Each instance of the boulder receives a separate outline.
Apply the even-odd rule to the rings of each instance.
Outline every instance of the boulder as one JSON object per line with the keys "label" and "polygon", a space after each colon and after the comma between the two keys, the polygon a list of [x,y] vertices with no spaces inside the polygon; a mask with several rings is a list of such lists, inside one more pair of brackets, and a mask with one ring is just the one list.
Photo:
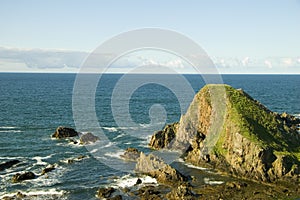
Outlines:
{"label": "boulder", "polygon": [[107,198],[111,197],[111,194],[116,191],[115,190],[113,187],[109,187],[107,188],[99,188],[97,194],[98,197],[101,198]]}
{"label": "boulder", "polygon": [[145,186],[141,188],[137,191],[136,197],[137,196],[140,198],[138,199],[145,200],[159,200],[163,199],[163,195],[160,190],[159,188],[152,186]]}
{"label": "boulder", "polygon": [[13,166],[21,162],[18,160],[11,160],[0,164],[0,171],[4,171],[5,170],[12,167]]}
{"label": "boulder", "polygon": [[125,160],[136,162],[139,157],[140,157],[140,153],[141,153],[138,149],[129,147],[129,148],[126,149],[123,155],[121,155],[121,159],[122,158]]}
{"label": "boulder", "polygon": [[141,153],[136,165],[136,169],[135,170],[140,173],[146,174],[152,177],[157,179],[158,182],[169,185],[177,185],[188,179],[175,169],[169,165],[164,162],[163,160],[156,156],[152,154],[146,155],[143,153]]}
{"label": "boulder", "polygon": [[41,173],[41,175],[43,175],[54,170],[55,170],[55,165],[50,165],[52,166],[49,166],[43,169]]}
{"label": "boulder", "polygon": [[14,183],[26,180],[28,180],[36,178],[36,175],[32,172],[26,172],[22,174],[19,173],[15,174],[12,178],[12,182]]}
{"label": "boulder", "polygon": [[88,133],[82,134],[80,138],[80,144],[83,145],[94,143],[99,140],[99,137],[96,136],[89,132]]}
{"label": "boulder", "polygon": [[67,127],[59,126],[56,130],[54,134],[51,136],[54,138],[59,138],[57,139],[72,137],[78,136],[78,132],[76,131],[72,128]]}

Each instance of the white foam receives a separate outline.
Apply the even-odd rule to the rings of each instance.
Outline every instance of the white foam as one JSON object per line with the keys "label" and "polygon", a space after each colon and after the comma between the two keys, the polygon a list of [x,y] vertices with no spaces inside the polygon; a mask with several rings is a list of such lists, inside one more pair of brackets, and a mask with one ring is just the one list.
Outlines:
{"label": "white foam", "polygon": [[210,170],[207,168],[201,167],[190,164],[186,163],[185,164],[187,167],[201,170]]}
{"label": "white foam", "polygon": [[95,153],[99,150],[98,149],[94,149],[89,152],[91,153]]}
{"label": "white foam", "polygon": [[115,158],[117,158],[121,159],[121,155],[123,155],[125,151],[119,151],[115,152],[109,152],[104,154],[104,156]]}
{"label": "white foam", "polygon": [[36,156],[37,157],[32,157],[32,159],[37,161],[36,164],[39,165],[48,165],[48,163],[41,160],[45,158],[46,157],[42,157]]}
{"label": "white foam", "polygon": [[[32,199],[40,199],[42,198],[38,196],[60,196],[61,196],[67,193],[65,192],[67,191],[59,190],[54,189],[56,188],[52,188],[48,190],[32,191],[25,192],[21,191],[21,193],[26,195],[29,196],[37,196],[36,198],[29,198]],[[1,199],[6,196],[8,197],[12,197],[16,195],[17,193],[17,192],[15,193],[7,193],[9,194],[2,193],[0,197],[0,199]]]}
{"label": "white foam", "polygon": [[157,181],[156,179],[149,176],[137,177],[133,177],[129,174],[117,179],[115,179],[115,185],[112,185],[119,188],[121,188],[132,187],[136,185],[137,180],[140,179],[142,181],[142,185],[149,184],[153,184],[157,185]]}
{"label": "white foam", "polygon": [[1,126],[0,129],[18,129],[18,127],[8,126]]}
{"label": "white foam", "polygon": [[101,127],[104,129],[109,131],[110,132],[117,132],[117,128],[113,127]]}
{"label": "white foam", "polygon": [[204,178],[204,182],[205,184],[214,185],[219,185],[224,183],[224,181],[219,181],[211,180],[208,178]]}

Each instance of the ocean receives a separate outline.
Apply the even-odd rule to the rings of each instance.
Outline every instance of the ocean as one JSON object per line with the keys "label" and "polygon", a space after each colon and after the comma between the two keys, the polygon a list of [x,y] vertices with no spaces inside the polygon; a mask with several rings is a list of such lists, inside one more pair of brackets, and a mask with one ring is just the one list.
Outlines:
{"label": "ocean", "polygon": [[[153,132],[168,123],[179,121],[181,113],[185,111],[192,98],[191,94],[186,90],[173,91],[177,84],[174,75],[128,75],[126,81],[147,80],[153,76],[154,81],[146,82],[130,92],[124,90],[127,86],[122,74],[106,74],[102,76],[95,91],[95,111],[98,121],[99,129],[89,126],[90,118],[85,118],[87,126],[83,129],[81,124],[80,131],[89,131],[96,134],[97,130],[101,129],[103,138],[105,135],[105,146],[99,151],[99,145],[87,145],[87,146],[72,144],[65,140],[52,139],[51,136],[58,126],[66,126],[76,128],[73,115],[74,109],[72,102],[73,95],[77,92],[74,88],[74,83],[76,79],[76,74],[41,74],[19,73],[0,73],[0,163],[17,158],[22,162],[11,168],[0,172],[0,198],[20,191],[26,194],[36,194],[38,199],[50,199],[55,196],[61,199],[96,199],[97,188],[106,186],[121,187],[133,185],[137,178],[131,170],[132,164],[121,160],[119,156],[127,147],[135,147],[147,153],[151,151],[146,145]],[[237,88],[241,88],[271,110],[279,113],[286,112],[300,117],[300,76],[296,75],[222,75],[223,82]],[[37,178],[19,183],[11,183],[11,177],[18,172],[31,171],[39,175],[44,168],[51,164],[56,164],[55,170]],[[197,92],[205,85],[205,81],[198,75],[184,75],[194,93]],[[185,173],[201,174],[203,180],[203,184],[207,184],[207,177],[195,166],[185,165],[178,159],[175,165]],[[114,95],[118,98],[125,97],[124,102],[117,104],[112,108]],[[170,88],[158,84],[159,80],[167,80]],[[151,177],[144,176],[143,182],[156,183]],[[89,116],[83,108],[83,116]],[[76,159],[80,156],[85,156],[82,160]],[[81,101],[86,101],[84,95]],[[132,117],[127,123],[128,116]],[[134,199],[128,195],[127,199]],[[122,89],[115,90],[117,86]],[[155,116],[157,111],[160,116]],[[74,162],[68,162],[72,158]]]}

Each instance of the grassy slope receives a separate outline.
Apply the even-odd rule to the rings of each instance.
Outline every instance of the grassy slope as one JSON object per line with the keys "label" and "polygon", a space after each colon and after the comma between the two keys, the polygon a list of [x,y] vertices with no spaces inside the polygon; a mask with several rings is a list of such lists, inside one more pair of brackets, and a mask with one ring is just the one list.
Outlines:
{"label": "grassy slope", "polygon": [[[289,155],[296,156],[300,161],[300,152],[299,143],[296,143],[288,132],[289,132],[289,129],[283,125],[281,121],[276,117],[276,114],[270,111],[259,103],[253,99],[241,90],[237,90],[225,84],[225,88],[227,96],[227,116],[225,120],[224,126],[229,123],[234,124],[239,131],[243,136],[247,138],[251,141],[263,147],[269,147],[273,148],[278,155]],[[215,150],[219,153],[224,155],[226,153],[226,149],[222,149],[222,145],[226,137],[225,128],[223,128]]]}

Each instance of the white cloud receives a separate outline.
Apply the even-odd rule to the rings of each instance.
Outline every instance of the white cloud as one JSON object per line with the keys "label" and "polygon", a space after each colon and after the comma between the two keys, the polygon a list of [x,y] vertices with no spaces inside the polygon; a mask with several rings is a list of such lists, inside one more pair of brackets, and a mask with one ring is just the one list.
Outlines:
{"label": "white cloud", "polygon": [[269,60],[265,60],[264,64],[270,69],[274,68],[273,67],[272,64]]}

